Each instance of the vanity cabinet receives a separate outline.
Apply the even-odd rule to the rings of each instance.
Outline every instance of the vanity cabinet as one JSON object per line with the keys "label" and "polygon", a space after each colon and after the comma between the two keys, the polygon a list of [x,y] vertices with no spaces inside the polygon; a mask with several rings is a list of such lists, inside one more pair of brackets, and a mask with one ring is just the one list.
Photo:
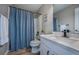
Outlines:
{"label": "vanity cabinet", "polygon": [[77,54],[75,55],[79,54],[79,51],[73,49],[69,47],[67,47],[56,42],[50,40],[46,38],[41,38],[40,50],[40,54],[43,55],[72,55]]}

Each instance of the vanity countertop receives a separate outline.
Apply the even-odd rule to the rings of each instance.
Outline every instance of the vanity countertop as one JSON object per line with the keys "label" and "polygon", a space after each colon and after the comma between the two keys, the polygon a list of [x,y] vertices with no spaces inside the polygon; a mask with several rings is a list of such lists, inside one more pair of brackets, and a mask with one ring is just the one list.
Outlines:
{"label": "vanity countertop", "polygon": [[43,38],[47,38],[47,39],[58,43],[63,45],[74,49],[79,51],[79,39],[78,41],[79,38],[76,39],[78,40],[74,40],[72,39],[59,36],[54,36],[53,34],[50,34],[46,35],[41,35],[39,36]]}

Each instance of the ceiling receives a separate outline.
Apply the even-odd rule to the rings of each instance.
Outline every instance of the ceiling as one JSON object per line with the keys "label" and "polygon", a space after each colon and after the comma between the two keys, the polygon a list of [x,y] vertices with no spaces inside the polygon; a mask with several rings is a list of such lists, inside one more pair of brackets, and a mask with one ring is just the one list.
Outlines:
{"label": "ceiling", "polygon": [[[12,6],[23,9],[28,10],[34,12],[38,12],[39,10],[43,5],[44,4],[9,4],[11,5],[7,4],[4,4],[0,5],[0,13],[5,14],[3,15],[7,15],[8,8],[6,7],[11,6]],[[72,4],[55,4],[53,5],[54,13],[56,13],[64,9],[65,8],[66,8]],[[45,6],[48,7],[50,6]],[[3,13],[3,11],[4,11],[4,12]]]}
{"label": "ceiling", "polygon": [[27,10],[34,12],[37,12],[42,5],[43,4],[14,4],[16,5],[12,5],[15,7]]}
{"label": "ceiling", "polygon": [[64,9],[65,8],[66,8],[72,4],[55,4],[53,5],[54,13],[56,13]]}
{"label": "ceiling", "polygon": [[[15,4],[12,6],[19,8],[27,10],[34,12],[38,12],[38,11],[42,5],[43,4]],[[53,5],[54,13],[56,13],[64,9],[65,8],[66,8],[70,5],[72,4],[55,4]]]}

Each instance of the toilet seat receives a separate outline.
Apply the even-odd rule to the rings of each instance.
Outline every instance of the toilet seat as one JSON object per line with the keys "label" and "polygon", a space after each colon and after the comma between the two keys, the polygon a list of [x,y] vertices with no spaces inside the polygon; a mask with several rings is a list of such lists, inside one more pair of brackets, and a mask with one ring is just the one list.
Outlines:
{"label": "toilet seat", "polygon": [[40,45],[40,41],[36,40],[34,40],[30,42],[30,44],[32,47],[39,46]]}

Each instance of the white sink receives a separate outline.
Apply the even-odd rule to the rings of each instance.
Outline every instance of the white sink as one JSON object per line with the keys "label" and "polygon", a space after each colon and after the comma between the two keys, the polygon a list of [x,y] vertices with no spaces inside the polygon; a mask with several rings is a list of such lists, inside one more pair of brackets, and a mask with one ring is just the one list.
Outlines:
{"label": "white sink", "polygon": [[79,40],[78,36],[77,38],[74,34],[70,34],[72,35],[68,38],[63,37],[62,38],[63,34],[62,32],[53,32],[53,34],[45,35],[47,37],[55,37],[67,40],[67,39],[70,40],[68,39],[73,40]]}

